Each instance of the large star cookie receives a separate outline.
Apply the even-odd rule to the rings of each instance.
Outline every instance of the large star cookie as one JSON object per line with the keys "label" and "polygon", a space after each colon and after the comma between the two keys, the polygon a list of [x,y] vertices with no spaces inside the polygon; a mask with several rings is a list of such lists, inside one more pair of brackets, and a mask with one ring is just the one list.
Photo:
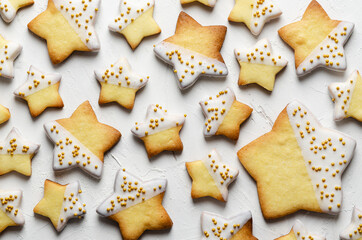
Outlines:
{"label": "large star cookie", "polygon": [[282,236],[274,240],[277,240],[319,240],[326,240],[326,238],[325,237],[313,235],[309,233],[302,222],[298,220],[297,219],[289,234]]}
{"label": "large star cookie", "polygon": [[210,7],[214,7],[216,3],[216,0],[180,0],[181,4],[187,4],[189,3],[196,2],[196,1],[201,3],[205,5]]}
{"label": "large star cookie", "polygon": [[64,105],[62,100],[58,92],[61,78],[61,75],[57,73],[53,73],[45,74],[36,68],[30,65],[26,82],[14,91],[15,95],[26,100],[32,117],[36,117],[42,113],[45,109],[49,107],[53,107],[62,108]]}
{"label": "large star cookie", "polygon": [[191,87],[194,84],[200,75],[217,76],[226,76],[228,71],[220,52],[222,46],[224,41],[227,27],[223,26],[202,26],[186,13],[181,12],[178,19],[175,34],[155,46],[154,50],[157,56],[173,67],[178,80],[178,85],[181,90]]}
{"label": "large star cookie", "polygon": [[11,115],[9,109],[0,104],[0,124],[1,124],[9,120]]}
{"label": "large star cookie", "polygon": [[30,141],[25,139],[21,134],[17,128],[13,128],[8,135],[4,141],[0,141],[0,175],[2,175],[12,171],[15,171],[26,176],[30,176],[32,172],[31,165],[31,161],[34,156],[37,152],[41,144],[36,144]]}
{"label": "large star cookie", "polygon": [[124,36],[133,50],[139,45],[143,38],[149,36],[157,34],[162,31],[153,18],[153,13],[155,2],[154,0],[120,0],[120,13],[109,25],[109,29],[114,32],[118,32]]}
{"label": "large star cookie", "polygon": [[354,207],[352,215],[351,223],[347,226],[345,230],[340,234],[340,238],[344,240],[361,240],[362,238],[362,211]]}
{"label": "large star cookie", "polygon": [[215,135],[223,135],[234,141],[238,140],[239,136],[240,126],[252,113],[253,109],[246,105],[236,100],[235,94],[229,87],[225,90],[220,92],[214,97],[209,97],[199,102],[203,112],[203,113],[206,118],[205,122],[204,135],[205,137],[209,137]]}
{"label": "large star cookie", "polygon": [[345,83],[333,83],[329,85],[329,92],[335,105],[334,114],[334,120],[338,121],[348,117],[352,117],[362,122],[362,81],[359,71],[355,70]]}
{"label": "large star cookie", "polygon": [[230,14],[227,20],[234,22],[241,22],[245,24],[254,35],[259,35],[263,28],[266,22],[279,17],[283,12],[275,5],[273,0],[235,0],[235,5]]}
{"label": "large star cookie", "polygon": [[14,72],[13,67],[14,61],[20,53],[22,49],[22,46],[16,43],[5,40],[0,34],[0,76],[4,77],[5,78],[13,78],[14,76]]}
{"label": "large star cookie", "polygon": [[101,86],[101,90],[99,98],[99,103],[103,104],[111,102],[116,102],[122,106],[128,109],[132,109],[134,105],[135,96],[137,91],[146,85],[149,77],[145,77],[133,72],[126,58],[120,58],[115,64],[111,64],[110,67],[105,69],[101,71],[95,71],[96,78],[100,82]]}
{"label": "large star cookie", "polygon": [[34,213],[47,217],[50,219],[53,225],[58,232],[62,231],[70,218],[81,218],[86,212],[85,208],[86,204],[81,201],[80,194],[82,193],[79,182],[77,181],[66,185],[62,185],[47,179],[44,184],[44,196],[34,208]]}
{"label": "large star cookie", "polygon": [[240,72],[238,84],[241,85],[246,85],[251,83],[255,83],[261,86],[269,91],[273,91],[276,74],[280,72],[287,64],[287,60],[283,58],[279,55],[274,55],[272,49],[270,42],[266,39],[262,39],[255,44],[251,49],[245,50],[239,50],[235,49],[235,55],[241,67]]}
{"label": "large star cookie", "polygon": [[140,123],[136,122],[134,127],[131,130],[134,135],[138,137],[144,142],[147,153],[149,158],[150,158],[164,151],[182,151],[183,145],[179,135],[179,133],[185,121],[186,115],[183,116],[178,114],[169,114],[167,111],[157,104],[155,105],[151,104],[148,108],[145,121]]}
{"label": "large star cookie", "polygon": [[350,137],[340,132],[322,127],[317,120],[308,109],[297,101],[293,101],[281,112],[271,131],[260,137],[239,150],[238,155],[240,162],[255,180],[257,185],[260,203],[263,214],[266,219],[278,218],[292,213],[302,209],[306,210],[331,214],[337,214],[341,211],[342,193],[341,175],[352,159],[356,145],[356,141]]}
{"label": "large star cookie", "polygon": [[22,195],[22,191],[20,190],[0,190],[0,233],[8,227],[11,226],[22,226],[25,222],[25,220],[21,211],[19,208],[21,201]]}
{"label": "large star cookie", "polygon": [[15,18],[16,14],[19,9],[33,4],[35,2],[32,0],[1,0],[0,5],[0,14],[2,18],[5,22],[10,23]]}
{"label": "large star cookie", "polygon": [[128,240],[136,240],[147,230],[158,230],[172,228],[173,223],[168,214],[162,205],[162,201],[165,193],[167,180],[163,178],[160,178],[144,181],[128,172],[124,169],[118,171],[115,181],[114,189],[114,193],[101,204],[97,209],[97,213],[104,217],[107,217],[114,221],[118,222],[123,239]]}
{"label": "large star cookie", "polygon": [[297,75],[301,76],[306,74],[319,67],[323,66],[331,70],[342,71],[346,69],[346,60],[343,46],[351,35],[354,27],[353,23],[335,20],[330,19],[328,15],[317,1],[312,0],[305,12],[301,21],[296,22],[283,27],[278,32],[281,38],[290,46],[295,50],[295,63]]}
{"label": "large star cookie", "polygon": [[36,17],[28,24],[28,28],[35,34],[47,41],[49,55],[53,64],[57,64],[64,61],[74,51],[97,51],[100,49],[100,45],[94,26],[96,14],[100,5],[100,0],[74,0],[70,1],[58,0],[49,0],[47,9]]}
{"label": "large star cookie", "polygon": [[98,122],[97,118],[89,102],[87,101],[79,106],[74,112],[70,118],[61,119],[44,124],[45,131],[49,137],[55,144],[54,153],[53,168],[55,171],[66,170],[77,167],[83,170],[94,177],[100,178],[101,176],[103,166],[104,154],[107,151],[118,142],[121,136],[120,132],[114,128],[105,124]]}

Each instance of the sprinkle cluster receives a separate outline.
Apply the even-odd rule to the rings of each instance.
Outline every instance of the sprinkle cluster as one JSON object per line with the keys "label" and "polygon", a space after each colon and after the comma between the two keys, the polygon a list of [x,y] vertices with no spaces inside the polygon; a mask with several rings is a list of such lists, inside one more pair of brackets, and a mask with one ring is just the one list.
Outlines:
{"label": "sprinkle cluster", "polygon": [[11,195],[11,194],[6,197],[0,197],[0,201],[3,208],[7,214],[14,214],[12,215],[17,216],[19,209],[15,207],[12,203],[13,202],[19,197],[16,195]]}
{"label": "sprinkle cluster", "polygon": [[340,234],[340,238],[344,240],[360,240],[362,237],[362,212],[361,210],[354,207],[352,215],[352,219],[351,222],[344,231]]}
{"label": "sprinkle cluster", "polygon": [[323,237],[312,235],[306,230],[302,222],[298,220],[296,220],[296,222],[294,226],[293,227],[293,231],[295,236],[297,240],[325,240],[325,238]]}
{"label": "sprinkle cluster", "polygon": [[251,14],[250,29],[254,35],[259,35],[265,23],[272,19],[277,17],[281,14],[281,10],[273,5],[271,0],[254,0],[252,4],[250,5],[251,9]]}
{"label": "sprinkle cluster", "polygon": [[16,128],[13,128],[8,135],[5,140],[0,142],[0,154],[7,154],[11,156],[13,156],[19,154],[33,154],[38,150],[39,146],[38,144],[35,144],[28,141],[23,138],[20,133]]}

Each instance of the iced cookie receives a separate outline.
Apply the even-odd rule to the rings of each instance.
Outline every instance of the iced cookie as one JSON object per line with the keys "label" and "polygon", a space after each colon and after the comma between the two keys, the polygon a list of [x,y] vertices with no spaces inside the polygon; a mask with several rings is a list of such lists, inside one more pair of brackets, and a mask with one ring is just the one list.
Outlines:
{"label": "iced cookie", "polygon": [[187,4],[189,3],[196,2],[196,1],[201,3],[205,5],[210,7],[214,7],[216,3],[216,0],[180,0],[181,4]]}
{"label": "iced cookie", "polygon": [[15,18],[16,14],[19,9],[33,4],[35,2],[32,0],[2,0],[0,3],[0,14],[2,18],[5,22],[10,23]]}
{"label": "iced cookie", "polygon": [[139,138],[144,142],[147,153],[149,158],[150,158],[164,151],[183,151],[183,145],[179,135],[179,133],[185,121],[186,115],[170,114],[164,109],[160,105],[156,104],[157,105],[150,105],[148,108],[145,121],[138,123],[137,121],[134,126],[131,130],[134,135]]}
{"label": "iced cookie", "polygon": [[361,240],[362,238],[362,211],[354,207],[353,211],[352,216],[351,222],[344,231],[340,234],[340,238],[344,240]]}
{"label": "iced cookie", "polygon": [[207,157],[202,160],[191,162],[186,162],[186,167],[189,174],[192,179],[192,183],[191,198],[199,198],[203,197],[208,196],[212,197],[220,201],[227,201],[228,193],[228,188],[229,184],[233,182],[237,178],[239,171],[235,168],[231,167],[228,165],[222,162],[220,155],[218,154],[216,150],[212,150]]}
{"label": "iced cookie", "polygon": [[334,120],[338,121],[350,117],[352,117],[362,122],[362,81],[359,71],[355,70],[345,83],[333,83],[329,85],[329,92],[332,98],[332,100],[335,104],[334,115]]}
{"label": "iced cookie", "polygon": [[118,222],[121,233],[124,240],[136,240],[147,230],[157,230],[168,229],[172,227],[173,223],[168,214],[162,205],[162,201],[165,193],[167,180],[163,178],[158,178],[144,181],[128,172],[124,169],[118,171],[115,181],[114,189],[114,193],[101,204],[97,209],[97,213],[114,221]]}
{"label": "iced cookie", "polygon": [[48,50],[50,58],[53,64],[57,64],[62,62],[71,55],[73,51],[97,51],[100,49],[100,45],[94,26],[95,18],[100,5],[100,0],[74,0],[70,1],[58,0],[49,0],[47,9],[36,17],[28,24],[28,28],[35,34],[47,41]]}
{"label": "iced cookie", "polygon": [[132,109],[134,105],[135,98],[136,92],[140,89],[145,86],[148,81],[149,77],[142,76],[138,74],[133,72],[126,58],[121,57],[115,64],[111,64],[109,68],[104,69],[101,71],[95,71],[96,80],[97,79],[101,85],[101,90],[99,98],[99,104],[103,104],[111,102],[116,102],[127,109]]}
{"label": "iced cookie", "polygon": [[265,218],[270,219],[282,217],[302,209],[310,211],[321,212],[329,214],[337,214],[341,211],[342,193],[341,175],[352,159],[356,145],[356,141],[343,133],[323,127],[308,109],[297,101],[293,101],[281,112],[274,125],[272,130],[239,150],[238,157],[242,164],[257,183],[260,205]]}
{"label": "iced cookie", "polygon": [[44,124],[44,128],[48,136],[55,143],[53,166],[54,171],[67,170],[77,167],[83,170],[94,177],[100,178],[101,176],[103,166],[104,154],[107,151],[119,141],[121,134],[118,130],[108,125],[99,122],[89,102],[87,101],[79,106],[74,112],[70,118],[60,119]]}
{"label": "iced cookie", "polygon": [[1,124],[9,120],[11,116],[9,109],[0,104],[0,124]]}
{"label": "iced cookie", "polygon": [[275,1],[271,0],[235,0],[235,5],[230,14],[227,20],[234,22],[241,22],[245,24],[249,29],[253,35],[259,35],[263,28],[266,22],[279,17],[283,12],[275,5]]}
{"label": "iced cookie", "polygon": [[297,220],[296,221],[289,234],[286,235],[278,238],[274,240],[326,240],[326,238],[325,237],[313,235],[308,232],[301,221]]}
{"label": "iced cookie", "polygon": [[62,100],[58,92],[61,78],[61,75],[57,73],[52,73],[46,74],[31,65],[28,72],[27,71],[28,76],[26,82],[14,91],[14,95],[18,97],[22,98],[27,101],[30,112],[32,117],[36,117],[42,113],[46,108],[51,107],[62,108],[64,105]]}
{"label": "iced cookie", "polygon": [[[0,63],[1,61],[0,68],[0,76],[6,78],[10,78],[10,79],[14,77],[14,71],[13,69],[14,61],[20,53],[23,47],[19,44],[5,40],[0,34]],[[0,7],[1,9],[1,4]]]}
{"label": "iced cookie", "polygon": [[78,181],[66,185],[62,185],[47,179],[44,184],[44,197],[40,201],[34,208],[34,213],[41,215],[45,217],[49,218],[56,230],[59,232],[63,230],[69,219],[74,218],[81,218],[86,212],[85,208],[86,204],[81,201],[80,195],[82,192],[80,185]]}
{"label": "iced cookie", "polygon": [[206,137],[217,135],[223,135],[234,141],[238,140],[239,136],[240,126],[252,113],[253,109],[246,105],[236,100],[234,92],[229,88],[225,90],[220,92],[214,97],[209,97],[204,99],[200,103],[203,113],[206,118],[205,122],[204,135]]}
{"label": "iced cookie", "polygon": [[261,86],[267,90],[272,91],[274,87],[275,78],[278,73],[288,64],[287,60],[279,55],[273,54],[272,47],[270,43],[267,39],[262,39],[255,44],[252,48],[245,50],[241,50],[235,49],[235,55],[241,67],[239,76],[238,85],[245,85],[255,83]]}
{"label": "iced cookie", "polygon": [[191,87],[194,84],[200,75],[213,76],[213,77],[224,76],[228,75],[228,71],[220,52],[222,46],[224,41],[227,28],[224,26],[202,26],[191,17],[184,12],[181,12],[177,22],[175,35],[168,38],[155,46],[154,50],[157,56],[173,67],[178,80],[178,85],[181,90]]}
{"label": "iced cookie", "polygon": [[20,226],[24,225],[25,221],[22,212],[19,208],[19,207],[21,203],[22,195],[22,191],[20,190],[0,190],[0,233],[10,226]]}
{"label": "iced cookie", "polygon": [[295,53],[295,63],[297,75],[301,76],[306,74],[319,67],[325,67],[332,70],[343,71],[347,68],[345,55],[343,46],[351,35],[354,27],[354,23],[330,19],[328,15],[317,1],[312,0],[305,12],[301,20],[283,27],[278,32],[280,36],[288,45],[294,49]]}
{"label": "iced cookie", "polygon": [[117,32],[123,35],[133,50],[140,44],[144,37],[151,36],[160,33],[161,29],[153,18],[153,13],[155,2],[154,0],[120,0],[120,12],[118,16],[109,24],[109,29],[114,32]]}
{"label": "iced cookie", "polygon": [[32,159],[39,149],[40,145],[32,142],[24,138],[21,134],[17,128],[13,128],[8,135],[4,141],[0,141],[0,175],[6,174],[6,173],[14,171],[26,176],[30,176],[32,172],[31,163]]}

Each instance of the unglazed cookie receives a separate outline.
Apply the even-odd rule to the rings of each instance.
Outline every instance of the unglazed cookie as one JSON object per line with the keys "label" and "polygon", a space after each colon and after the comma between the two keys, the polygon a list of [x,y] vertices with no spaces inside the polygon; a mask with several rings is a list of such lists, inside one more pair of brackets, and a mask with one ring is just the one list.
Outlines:
{"label": "unglazed cookie", "polygon": [[326,240],[326,238],[321,236],[313,235],[308,232],[301,221],[297,220],[289,233],[289,234],[283,236],[276,239],[274,240]]}
{"label": "unglazed cookie", "polygon": [[10,226],[20,226],[24,225],[25,221],[22,212],[19,208],[21,202],[22,196],[22,191],[20,190],[0,190],[0,233]]}
{"label": "unglazed cookie", "polygon": [[349,38],[352,33],[355,24],[349,22],[334,20],[330,19],[328,15],[317,1],[312,0],[305,12],[301,21],[296,22],[283,27],[278,32],[280,36],[288,45],[294,49],[295,53],[295,63],[297,75],[301,76],[310,72],[316,68],[324,66],[329,69],[339,71],[343,71],[347,68],[346,59],[343,46]]}
{"label": "unglazed cookie", "polygon": [[362,211],[354,207],[352,215],[351,223],[348,225],[340,235],[340,238],[344,240],[361,240],[362,238]]}
{"label": "unglazed cookie", "polygon": [[[14,61],[20,53],[23,47],[19,44],[5,40],[0,34],[0,63],[1,61],[0,70],[0,76],[6,78],[10,78],[10,79],[14,77],[14,72],[13,67]],[[0,7],[1,9],[1,4]]]}
{"label": "unglazed cookie", "polygon": [[116,102],[127,109],[132,109],[134,105],[135,98],[136,92],[140,89],[145,86],[148,81],[149,77],[142,76],[138,74],[133,72],[126,58],[121,57],[115,64],[111,64],[110,67],[105,69],[101,71],[96,70],[95,75],[97,79],[101,85],[101,90],[99,98],[99,104],[103,104],[111,102]]}
{"label": "unglazed cookie", "polygon": [[62,100],[58,92],[61,78],[61,75],[57,73],[52,73],[46,74],[42,72],[33,66],[30,66],[28,73],[27,71],[28,76],[26,82],[19,87],[14,91],[14,95],[18,97],[22,98],[27,101],[30,112],[32,117],[36,117],[42,113],[46,108],[51,107],[62,108],[64,105]]}
{"label": "unglazed cookie", "polygon": [[198,198],[208,196],[212,197],[220,201],[227,201],[228,193],[228,188],[229,184],[233,182],[237,178],[239,171],[235,168],[231,167],[228,165],[222,162],[220,155],[218,154],[216,150],[212,150],[207,157],[202,160],[191,162],[186,162],[186,167],[189,174],[192,179],[192,187],[191,194],[192,198]]}
{"label": "unglazed cookie", "polygon": [[214,76],[214,77],[227,75],[228,71],[220,52],[222,46],[224,41],[227,28],[224,26],[202,26],[185,12],[181,12],[177,22],[175,35],[168,38],[155,46],[154,51],[156,55],[167,63],[173,66],[174,72],[177,76],[179,88],[183,90],[192,86],[196,81],[200,75]]}
{"label": "unglazed cookie", "polygon": [[216,3],[216,0],[180,0],[181,4],[187,4],[189,3],[196,2],[196,1],[201,3],[205,5],[210,7],[214,7]]}
{"label": "unglazed cookie", "polygon": [[0,104],[0,124],[1,124],[9,120],[11,116],[9,109]]}
{"label": "unglazed cookie", "polygon": [[253,109],[246,105],[236,100],[234,92],[229,88],[225,90],[220,92],[214,97],[208,97],[199,102],[202,109],[203,113],[206,118],[205,122],[204,135],[206,137],[217,135],[223,135],[234,141],[238,140],[239,136],[240,126],[252,113]]}
{"label": "unglazed cookie", "polygon": [[124,36],[132,49],[135,49],[140,43],[144,37],[151,36],[160,33],[161,29],[153,18],[153,13],[155,2],[154,0],[120,0],[120,12],[118,16],[109,24],[109,29],[114,32],[118,32]]}
{"label": "unglazed cookie", "polygon": [[44,216],[49,218],[55,228],[58,232],[62,231],[66,225],[69,219],[74,218],[81,218],[86,212],[85,208],[86,204],[82,202],[80,195],[82,192],[80,185],[78,181],[66,185],[62,185],[47,179],[44,184],[44,197],[40,201],[34,208],[34,213]]}
{"label": "unglazed cookie", "polygon": [[310,211],[321,212],[329,214],[337,214],[341,211],[342,193],[341,175],[352,159],[356,145],[356,141],[343,133],[330,129],[322,127],[310,111],[299,102],[293,101],[281,112],[271,131],[260,137],[239,150],[238,156],[241,163],[257,183],[260,205],[265,218],[270,219],[282,217],[302,209]]}
{"label": "unglazed cookie", "polygon": [[35,2],[32,0],[1,0],[0,5],[0,14],[2,18],[5,22],[10,23],[15,17],[18,10],[19,9],[33,4]]}
{"label": "unglazed cookie", "polygon": [[162,201],[165,193],[167,180],[163,178],[158,178],[144,181],[123,169],[118,171],[115,181],[114,189],[114,193],[101,204],[97,209],[97,213],[114,221],[118,222],[121,233],[124,240],[136,240],[147,230],[157,230],[168,229],[172,227],[173,223],[167,212],[162,205]]}
{"label": "unglazed cookie", "polygon": [[31,21],[28,25],[30,31],[47,41],[49,55],[53,64],[57,64],[64,61],[67,57],[71,55],[73,51],[97,51],[100,49],[100,45],[94,26],[95,18],[100,5],[100,0],[74,0],[70,1],[58,0],[49,0],[47,9]]}
{"label": "unglazed cookie", "polygon": [[245,85],[255,83],[261,86],[267,90],[272,91],[274,87],[275,78],[278,73],[288,64],[287,60],[279,55],[274,55],[272,49],[270,42],[266,39],[262,39],[257,42],[252,48],[245,50],[241,50],[235,49],[235,55],[241,67],[239,76],[238,85]]}
{"label": "unglazed cookie", "polygon": [[99,178],[101,177],[103,167],[104,153],[116,144],[119,140],[121,136],[120,132],[114,128],[105,124],[98,122],[97,118],[89,102],[87,101],[79,106],[74,112],[70,118],[60,119],[44,124],[44,128],[48,136],[55,143],[53,166],[54,171],[67,170],[77,167],[83,170],[94,177]]}
{"label": "unglazed cookie", "polygon": [[164,151],[183,151],[183,145],[179,135],[179,133],[185,121],[186,113],[184,116],[177,114],[170,114],[158,104],[154,105],[152,103],[148,108],[145,121],[138,123],[137,121],[134,126],[131,130],[134,135],[139,138],[144,142],[147,153],[149,158],[150,158]]}

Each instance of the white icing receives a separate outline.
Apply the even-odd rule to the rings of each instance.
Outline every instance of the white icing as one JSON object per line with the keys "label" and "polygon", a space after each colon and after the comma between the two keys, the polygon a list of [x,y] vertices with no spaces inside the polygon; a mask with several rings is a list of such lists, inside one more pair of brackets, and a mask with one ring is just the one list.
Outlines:
{"label": "white icing", "polygon": [[0,76],[7,78],[13,78],[14,76],[14,72],[13,67],[14,61],[20,53],[22,49],[22,45],[12,42],[8,42],[1,48],[0,49]]}
{"label": "white icing", "polygon": [[353,210],[351,222],[344,231],[340,234],[340,238],[341,238],[344,240],[358,240],[362,239],[362,210],[358,210],[355,206]]}
{"label": "white icing", "polygon": [[126,172],[124,168],[123,170],[119,170],[116,176],[114,188],[114,193],[101,204],[97,209],[97,213],[104,217],[108,217],[135,205],[146,201],[166,191],[167,180],[164,178],[157,178],[146,181],[144,181],[133,174]]}
{"label": "white icing", "polygon": [[13,7],[12,3],[8,0],[1,0],[0,3],[0,14],[2,18],[5,22],[10,23],[15,17],[17,10]]}
{"label": "white icing", "polygon": [[20,190],[12,190],[10,191],[0,190],[0,211],[2,211],[18,225],[23,225],[25,222],[22,212],[19,208],[21,201],[22,195],[22,191]]}
{"label": "white icing", "polygon": [[55,143],[53,164],[53,168],[55,171],[66,170],[78,167],[80,168],[89,174],[97,178],[100,178],[102,171],[103,166],[103,162],[68,131],[56,121],[54,121],[44,124],[44,128],[47,134],[51,140]]}
{"label": "white icing", "polygon": [[216,0],[208,0],[208,6],[213,7],[215,6],[216,2]]}
{"label": "white icing", "polygon": [[352,159],[356,145],[356,141],[350,137],[340,132],[322,127],[317,120],[308,109],[297,101],[292,101],[287,107],[287,111],[290,123],[292,127],[299,146],[302,152],[307,170],[311,179],[317,200],[322,211],[331,214],[338,214],[341,210],[342,195],[341,186],[341,175]]}
{"label": "white icing", "polygon": [[297,220],[293,227],[293,231],[297,240],[305,240],[309,239],[318,240],[326,240],[326,238],[321,236],[311,235],[306,229],[304,225],[301,221]]}
{"label": "white icing", "polygon": [[250,24],[250,29],[253,35],[259,35],[262,30],[265,23],[280,16],[283,12],[277,7],[273,4],[275,2],[272,0],[254,0],[254,3],[252,7],[252,12]]}
{"label": "white icing", "polygon": [[4,141],[0,141],[0,155],[19,155],[17,154],[24,155],[32,155],[36,154],[40,146],[40,144],[36,144],[24,138],[23,137],[18,129],[14,127],[9,133],[8,135]]}
{"label": "white icing", "polygon": [[216,59],[210,58],[203,55],[199,53],[185,48],[178,45],[167,42],[164,41],[156,45],[154,49],[156,55],[167,63],[173,66],[175,74],[177,75],[179,88],[183,90],[192,86],[196,81],[200,75],[215,76],[225,76],[229,73],[225,64],[226,63],[221,62]]}
{"label": "white icing", "polygon": [[178,114],[169,114],[166,110],[162,108],[162,106],[151,104],[148,108],[145,121],[140,123],[136,122],[134,127],[131,130],[132,133],[139,138],[154,134],[172,128],[183,125],[185,121],[186,115],[183,116]]}
{"label": "white icing", "polygon": [[340,22],[337,27],[333,29],[329,35],[314,49],[296,69],[297,75],[301,76],[304,75],[318,67],[322,66],[332,70],[340,71],[344,71],[346,68],[346,59],[343,46],[349,38],[353,31],[354,24],[349,22]]}

